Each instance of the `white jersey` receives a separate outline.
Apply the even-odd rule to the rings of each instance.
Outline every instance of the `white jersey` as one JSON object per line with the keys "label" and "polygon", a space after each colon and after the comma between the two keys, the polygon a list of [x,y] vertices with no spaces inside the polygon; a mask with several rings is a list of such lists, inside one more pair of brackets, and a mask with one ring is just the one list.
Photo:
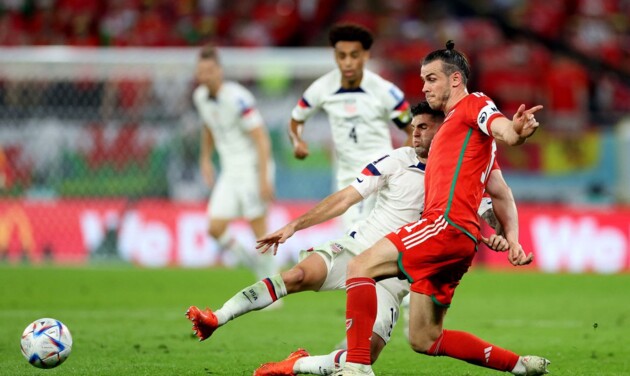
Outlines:
{"label": "white jersey", "polygon": [[419,161],[413,148],[409,147],[402,147],[388,153],[368,164],[363,170],[360,176],[356,178],[352,185],[364,198],[377,191],[377,200],[374,208],[367,218],[355,226],[348,234],[367,247],[372,245],[389,233],[408,223],[419,220],[424,207],[424,187],[425,165]]}
{"label": "white jersey", "polygon": [[222,175],[237,177],[257,175],[258,169],[257,151],[253,141],[249,134],[251,130],[264,125],[262,117],[255,106],[255,100],[252,94],[241,85],[235,82],[226,81],[221,86],[215,98],[210,97],[208,88],[204,85],[198,86],[193,94],[193,101],[200,116],[211,132],[214,140],[214,144],[219,156]]}
{"label": "white jersey", "polygon": [[292,118],[297,121],[304,122],[320,109],[324,110],[328,116],[337,159],[337,183],[340,190],[352,182],[357,171],[367,163],[367,157],[392,150],[392,142],[389,125],[392,120],[401,127],[406,126],[411,120],[409,105],[400,89],[390,82],[370,71],[364,70],[360,88],[349,90],[341,88],[341,72],[337,69],[322,76],[309,86],[292,112]]}

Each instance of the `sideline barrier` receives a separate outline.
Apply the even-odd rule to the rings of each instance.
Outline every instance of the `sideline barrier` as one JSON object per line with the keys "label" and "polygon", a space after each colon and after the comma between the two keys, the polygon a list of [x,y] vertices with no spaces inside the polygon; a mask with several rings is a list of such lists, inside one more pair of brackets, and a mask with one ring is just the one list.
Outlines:
{"label": "sideline barrier", "polygon": [[[165,200],[148,199],[139,201],[88,199],[45,201],[0,200],[0,256],[8,263],[23,261],[35,263],[50,262],[65,264],[80,264],[95,260],[121,259],[140,266],[151,267],[177,266],[188,267],[203,267],[235,264],[231,255],[221,252],[216,243],[206,236],[205,203],[178,203]],[[574,272],[618,273],[630,271],[630,207],[591,208],[544,205],[519,205],[520,233],[521,243],[527,252],[532,251],[535,256],[534,264],[528,268],[549,272]],[[279,249],[276,261],[281,265],[294,263],[300,250],[334,239],[342,234],[339,222],[331,221],[297,233]],[[315,203],[309,202],[281,202],[273,205],[269,218],[269,229],[275,230],[307,210]],[[509,268],[505,253],[496,253],[480,248],[476,264],[494,268]],[[239,221],[231,225],[231,233],[253,251],[254,239],[246,223]]]}

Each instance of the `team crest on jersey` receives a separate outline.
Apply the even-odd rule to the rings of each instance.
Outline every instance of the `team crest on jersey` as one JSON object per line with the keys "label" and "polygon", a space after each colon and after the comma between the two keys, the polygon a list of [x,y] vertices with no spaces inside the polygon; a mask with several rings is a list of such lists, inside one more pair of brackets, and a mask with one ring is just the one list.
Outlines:
{"label": "team crest on jersey", "polygon": [[443,122],[444,123],[448,120],[449,120],[452,115],[454,114],[455,110],[456,109],[454,109],[450,111],[446,116]]}
{"label": "team crest on jersey", "polygon": [[344,100],[344,109],[347,113],[352,114],[356,113],[357,111],[357,109],[356,100],[352,99],[348,99]]}
{"label": "team crest on jersey", "polygon": [[332,243],[331,248],[332,252],[336,254],[337,254],[341,252],[345,249],[341,244],[337,243]]}

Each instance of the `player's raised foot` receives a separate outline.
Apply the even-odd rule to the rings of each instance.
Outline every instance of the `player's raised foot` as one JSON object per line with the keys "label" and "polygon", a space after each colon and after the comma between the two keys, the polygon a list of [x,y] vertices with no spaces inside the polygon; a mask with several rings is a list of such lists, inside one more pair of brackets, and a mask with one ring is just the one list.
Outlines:
{"label": "player's raised foot", "polygon": [[542,357],[529,355],[527,356],[522,356],[519,360],[524,367],[524,371],[518,372],[514,372],[515,375],[524,376],[535,376],[544,375],[549,373],[547,367],[550,363],[549,360]]}
{"label": "player's raised foot", "polygon": [[373,376],[375,375],[370,365],[366,365],[362,364],[346,362],[343,368],[337,369],[333,374],[333,376]]}
{"label": "player's raised foot", "polygon": [[206,339],[212,335],[215,330],[219,327],[217,318],[213,312],[208,308],[202,311],[197,306],[190,306],[186,312],[186,317],[193,323],[192,328],[196,336],[202,341]]}
{"label": "player's raised foot", "polygon": [[292,353],[285,359],[279,362],[271,362],[262,364],[259,368],[254,371],[253,376],[294,376],[296,375],[293,370],[293,368],[298,359],[309,356],[309,353],[305,350],[300,348]]}

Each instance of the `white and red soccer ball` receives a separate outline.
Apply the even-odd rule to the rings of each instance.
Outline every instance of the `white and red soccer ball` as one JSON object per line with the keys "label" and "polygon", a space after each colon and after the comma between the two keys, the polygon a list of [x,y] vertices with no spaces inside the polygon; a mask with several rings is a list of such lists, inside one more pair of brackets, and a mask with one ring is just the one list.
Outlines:
{"label": "white and red soccer ball", "polygon": [[21,338],[21,352],[31,365],[40,368],[53,368],[59,365],[65,361],[71,353],[72,345],[72,338],[69,330],[61,321],[50,318],[43,318],[34,321],[25,328]]}

